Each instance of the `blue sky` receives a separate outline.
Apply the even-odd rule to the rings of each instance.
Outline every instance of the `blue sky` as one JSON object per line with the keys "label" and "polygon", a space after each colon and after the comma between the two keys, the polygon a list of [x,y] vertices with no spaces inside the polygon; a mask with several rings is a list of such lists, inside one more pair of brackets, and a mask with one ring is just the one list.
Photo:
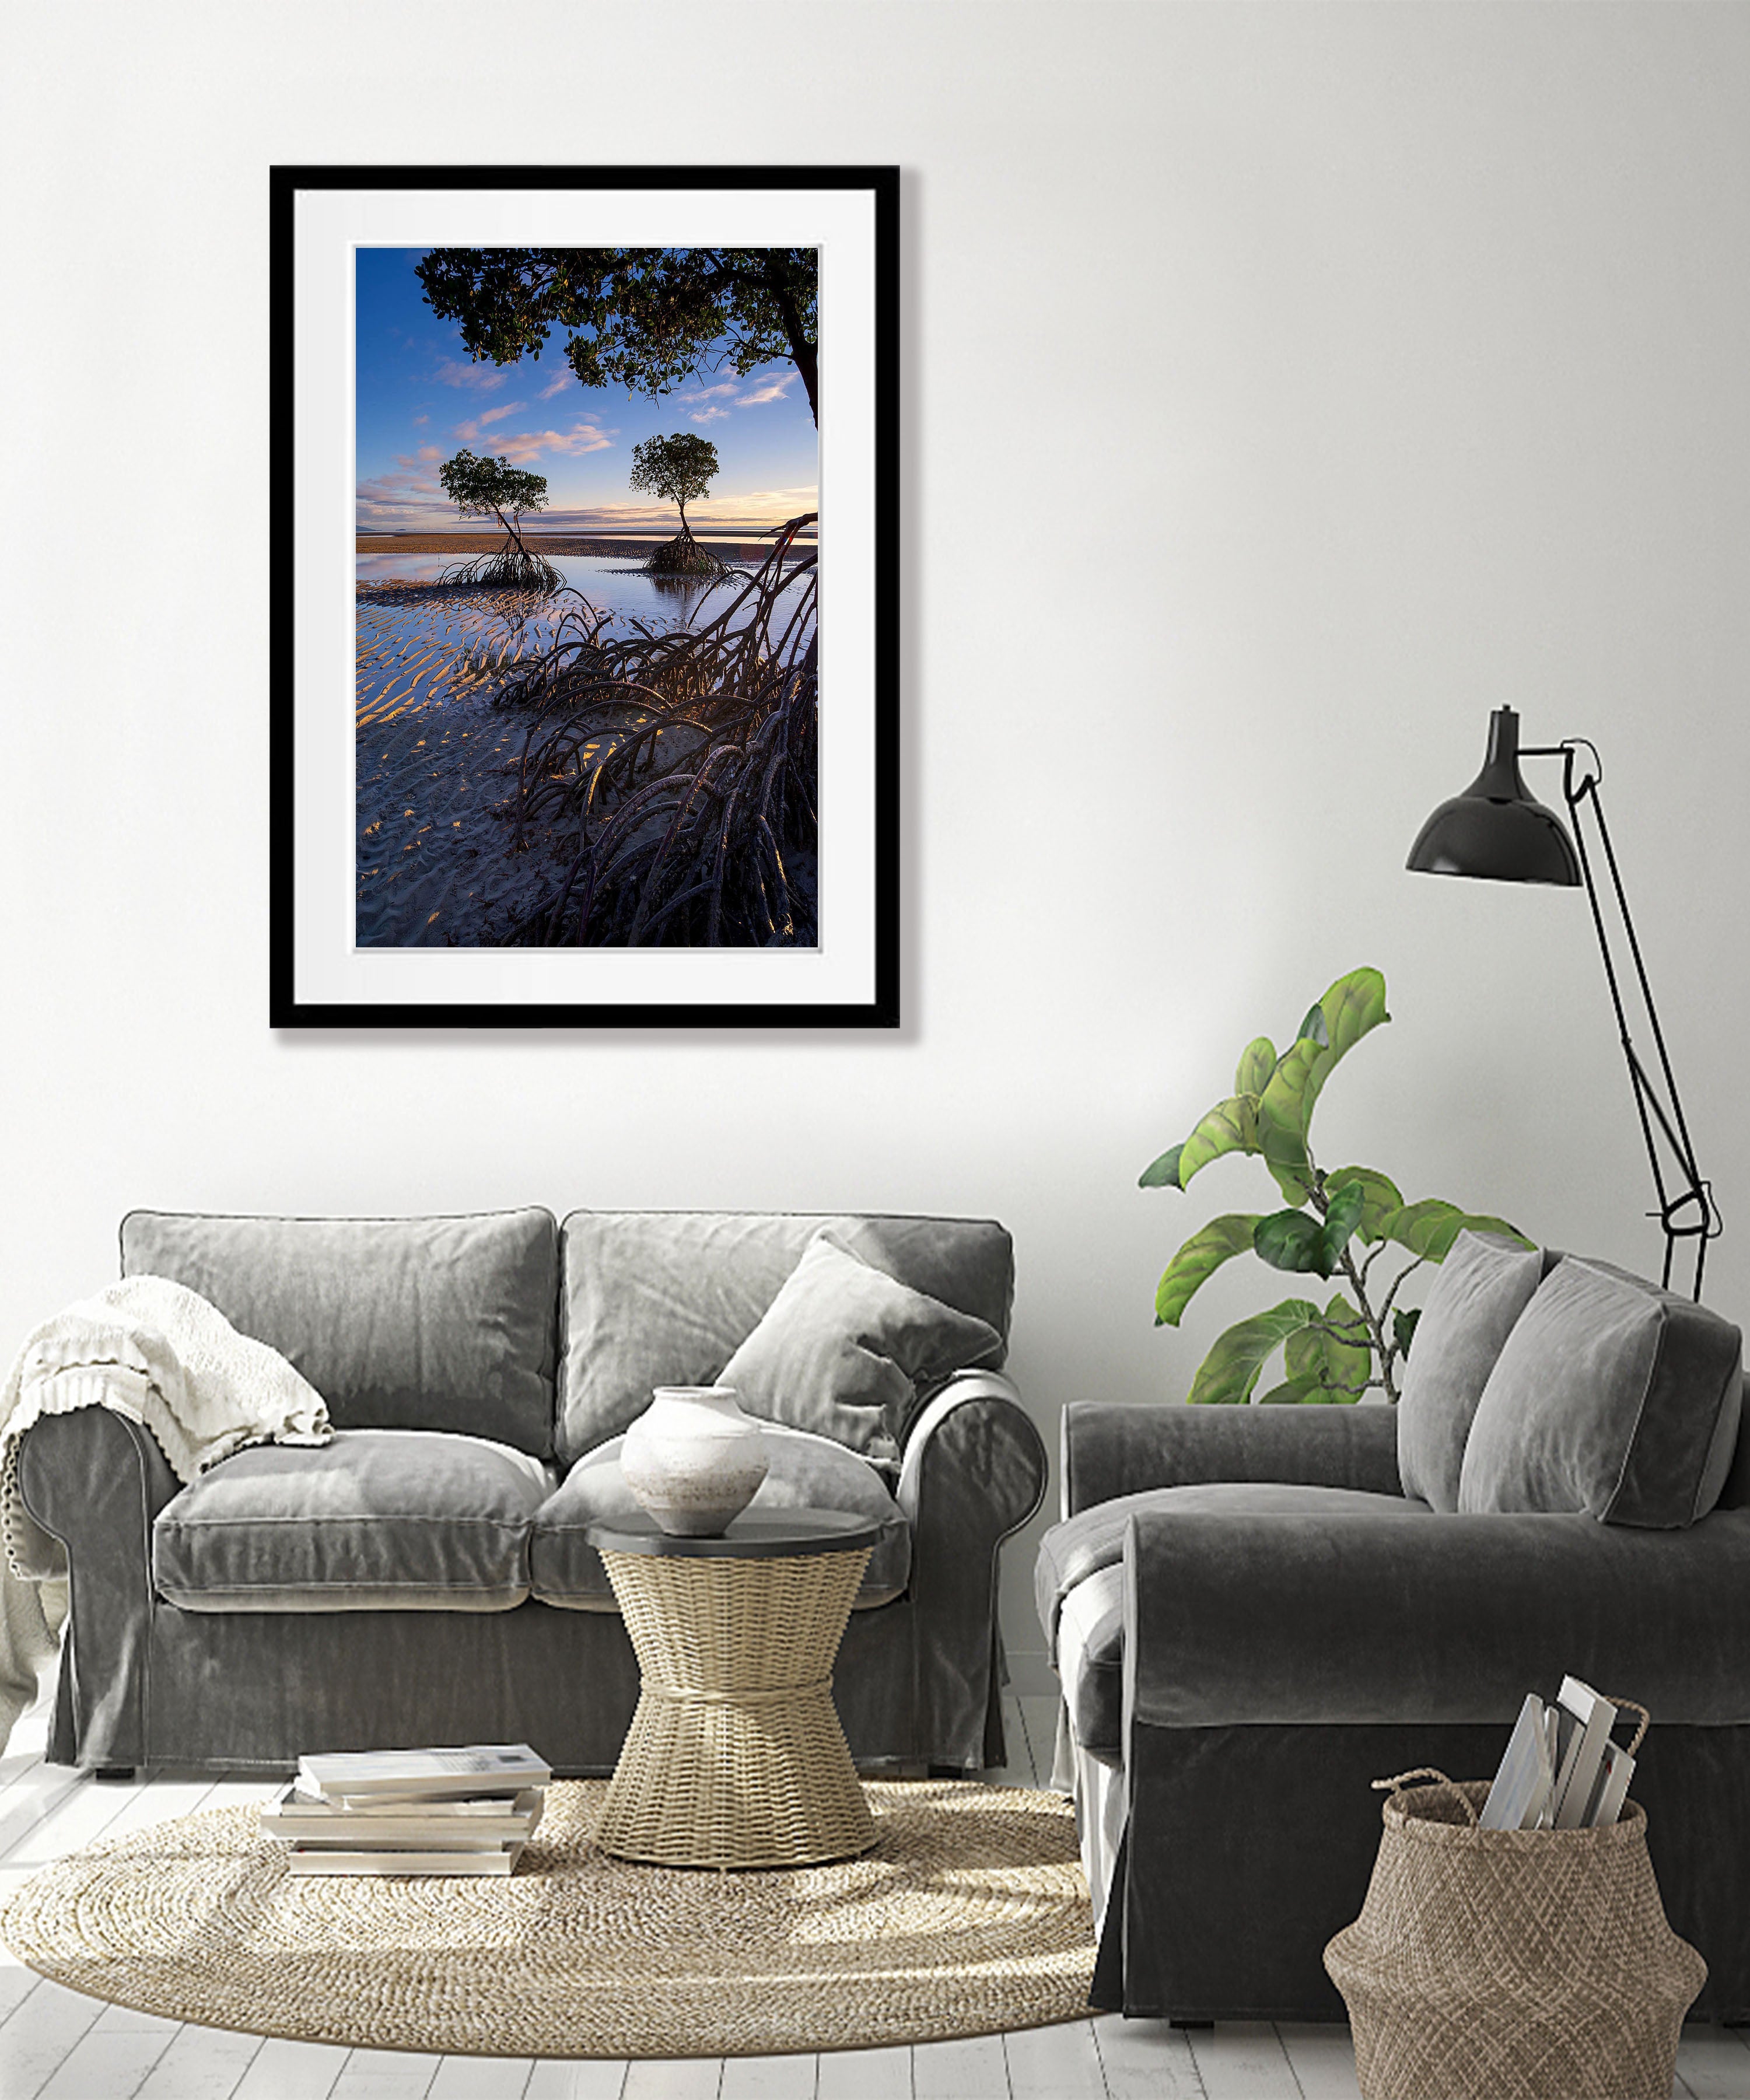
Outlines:
{"label": "blue sky", "polygon": [[356,518],[359,530],[482,530],[478,521],[463,522],[438,488],[436,467],[461,449],[502,457],[548,479],[549,505],[534,529],[674,531],[677,510],[629,490],[632,448],[650,435],[696,431],[716,444],[721,467],[708,497],[689,503],[688,522],[697,528],[761,529],[818,505],[818,438],[800,378],[787,360],[738,378],[731,372],[703,371],[659,400],[613,388],[584,389],[562,356],[566,331],[555,329],[540,356],[504,368],[469,360],[456,324],[439,320],[425,302],[414,269],[425,250],[359,248],[356,254]]}

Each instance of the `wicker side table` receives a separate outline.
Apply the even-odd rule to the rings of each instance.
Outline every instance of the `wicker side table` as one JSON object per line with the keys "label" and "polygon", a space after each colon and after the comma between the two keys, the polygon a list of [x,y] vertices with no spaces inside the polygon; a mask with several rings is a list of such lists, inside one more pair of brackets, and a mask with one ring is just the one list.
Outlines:
{"label": "wicker side table", "polygon": [[597,1521],[585,1534],[602,1554],[642,1673],[639,1701],[607,1793],[595,1842],[620,1858],[672,1866],[786,1868],[851,1856],[871,1846],[875,1833],[831,1696],[832,1664],[878,1529],[862,1519],[831,1511],[740,1515],[721,1538],[673,1538],[646,1518]]}

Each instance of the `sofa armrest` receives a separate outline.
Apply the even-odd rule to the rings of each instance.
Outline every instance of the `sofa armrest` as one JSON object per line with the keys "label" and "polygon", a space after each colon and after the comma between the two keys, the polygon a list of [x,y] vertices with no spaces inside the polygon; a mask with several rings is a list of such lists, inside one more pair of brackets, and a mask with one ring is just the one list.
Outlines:
{"label": "sofa armrest", "polygon": [[1395,1410],[1383,1405],[1244,1406],[1076,1402],[1065,1408],[1062,1425],[1062,1514],[1065,1518],[1121,1496],[1150,1489],[1218,1482],[1271,1482],[1334,1487],[1399,1495]]}
{"label": "sofa armrest", "polygon": [[143,1425],[106,1406],[42,1417],[24,1436],[19,1451],[19,1487],[27,1514],[67,1551],[69,1602],[60,1697],[48,1754],[57,1762],[104,1766],[139,1765],[147,1762],[146,1690],[153,1604],[151,1558],[152,1521],[181,1486],[154,1439]]}
{"label": "sofa armrest", "polygon": [[998,1606],[998,1557],[1002,1542],[1030,1519],[1043,1500],[1048,1472],[1047,1449],[1011,1381],[997,1372],[957,1373],[922,1410],[907,1435],[896,1498],[912,1529],[910,1595],[917,1616],[919,1720],[926,1740],[956,1748],[952,1761],[968,1767],[1005,1762],[1002,1732]]}
{"label": "sofa armrest", "polygon": [[1740,1725],[1750,1722],[1750,1511],[1718,1512],[1685,1532],[1660,1532],[1603,1524],[1585,1515],[1443,1515],[1396,1521],[1358,1515],[1241,1516],[1143,1512],[1131,1517],[1126,1541],[1125,1725],[1187,1729],[1230,1725],[1511,1723],[1529,1690],[1553,1697],[1564,1674],[1646,1704],[1657,1724]]}

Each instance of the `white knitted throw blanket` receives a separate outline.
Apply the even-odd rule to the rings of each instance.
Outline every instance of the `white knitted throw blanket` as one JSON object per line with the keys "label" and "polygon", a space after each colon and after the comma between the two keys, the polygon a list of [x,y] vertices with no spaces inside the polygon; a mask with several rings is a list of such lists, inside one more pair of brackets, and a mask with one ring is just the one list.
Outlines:
{"label": "white knitted throw blanket", "polygon": [[105,1405],[148,1428],[184,1485],[244,1446],[268,1441],[320,1445],[333,1432],[323,1398],[281,1354],[236,1330],[214,1306],[183,1286],[161,1277],[137,1275],[77,1302],[38,1326],[22,1344],[0,1395],[0,1531],[4,1533],[5,1565],[0,1571],[0,1746],[35,1692],[37,1671],[53,1653],[64,1605],[64,1557],[59,1545],[30,1518],[18,1494],[18,1450],[24,1433],[42,1415]]}

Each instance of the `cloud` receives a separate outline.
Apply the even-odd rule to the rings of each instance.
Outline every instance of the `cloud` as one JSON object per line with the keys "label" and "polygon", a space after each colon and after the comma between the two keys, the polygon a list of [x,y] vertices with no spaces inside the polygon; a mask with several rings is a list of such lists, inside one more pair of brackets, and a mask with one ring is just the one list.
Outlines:
{"label": "cloud", "polygon": [[421,464],[434,464],[444,457],[442,448],[434,444],[420,447],[414,455],[397,455],[397,464],[404,468],[413,469]]}
{"label": "cloud", "polygon": [[491,390],[506,383],[511,376],[509,369],[479,364],[474,362],[447,358],[439,360],[434,376],[443,383],[454,386]]}
{"label": "cloud", "polygon": [[711,405],[691,412],[690,419],[699,424],[704,425],[717,421],[728,419],[729,412],[727,409],[714,405]]}
{"label": "cloud", "polygon": [[751,392],[738,396],[736,405],[743,407],[762,405],[786,399],[787,390],[798,376],[793,370],[787,374],[769,377]]}
{"label": "cloud", "polygon": [[523,402],[514,402],[491,409],[452,427],[452,435],[465,444],[476,443],[487,426],[525,408],[527,404]]}
{"label": "cloud", "polygon": [[360,527],[417,525],[455,516],[454,508],[430,475],[416,470],[377,476],[358,483],[356,492],[356,524]]}
{"label": "cloud", "polygon": [[410,419],[415,426],[426,425],[430,421],[429,413],[423,412]]}
{"label": "cloud", "polygon": [[538,398],[543,400],[549,399],[573,383],[573,376],[568,369],[562,369],[541,391]]}

